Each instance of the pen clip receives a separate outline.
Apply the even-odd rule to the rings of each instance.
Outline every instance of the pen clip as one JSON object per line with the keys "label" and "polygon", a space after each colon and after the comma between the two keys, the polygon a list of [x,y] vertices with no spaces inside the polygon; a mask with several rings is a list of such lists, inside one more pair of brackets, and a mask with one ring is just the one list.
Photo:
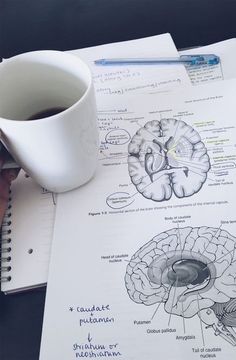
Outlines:
{"label": "pen clip", "polygon": [[194,65],[216,65],[220,62],[220,58],[217,55],[213,54],[199,54],[197,55],[181,55],[180,57],[180,61],[188,63],[188,64],[193,66]]}

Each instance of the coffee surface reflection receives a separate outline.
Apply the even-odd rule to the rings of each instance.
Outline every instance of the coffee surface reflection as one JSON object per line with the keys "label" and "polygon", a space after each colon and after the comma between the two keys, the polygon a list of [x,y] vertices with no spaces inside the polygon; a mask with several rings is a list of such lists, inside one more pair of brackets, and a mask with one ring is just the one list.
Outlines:
{"label": "coffee surface reflection", "polygon": [[68,109],[64,107],[53,107],[55,108],[51,108],[43,110],[34,114],[30,116],[27,120],[36,120],[52,116],[64,111],[64,110]]}

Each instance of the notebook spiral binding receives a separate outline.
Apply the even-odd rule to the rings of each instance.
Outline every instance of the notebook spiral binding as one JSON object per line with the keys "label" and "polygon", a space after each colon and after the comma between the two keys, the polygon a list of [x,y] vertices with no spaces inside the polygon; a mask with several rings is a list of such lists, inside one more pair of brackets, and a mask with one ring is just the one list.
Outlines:
{"label": "notebook spiral binding", "polygon": [[5,282],[11,281],[11,275],[10,277],[11,268],[10,264],[11,260],[10,251],[11,253],[11,240],[12,242],[11,235],[11,206],[12,208],[11,202],[11,198],[10,196],[8,203],[8,207],[5,214],[2,224],[1,239],[1,248],[0,252],[1,256],[0,263],[1,267],[0,268],[1,275],[0,279],[0,283]]}

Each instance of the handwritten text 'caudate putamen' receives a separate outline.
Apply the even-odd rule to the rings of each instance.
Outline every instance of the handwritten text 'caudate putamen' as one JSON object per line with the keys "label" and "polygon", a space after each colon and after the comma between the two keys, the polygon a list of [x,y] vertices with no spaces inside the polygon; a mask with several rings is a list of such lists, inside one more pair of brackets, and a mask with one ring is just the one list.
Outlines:
{"label": "handwritten text 'caudate putamen'", "polygon": [[83,326],[87,324],[97,324],[101,323],[105,324],[114,323],[115,321],[114,317],[107,316],[110,311],[110,306],[109,304],[105,305],[103,304],[101,305],[94,305],[86,307],[78,306],[76,307],[76,311],[80,314],[79,325]]}

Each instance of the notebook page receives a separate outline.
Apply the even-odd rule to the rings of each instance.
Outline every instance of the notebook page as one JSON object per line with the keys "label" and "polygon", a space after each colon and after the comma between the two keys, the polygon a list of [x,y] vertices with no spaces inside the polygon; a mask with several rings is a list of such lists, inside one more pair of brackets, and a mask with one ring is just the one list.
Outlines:
{"label": "notebook page", "polygon": [[12,183],[11,192],[11,209],[7,210],[7,214],[11,213],[11,216],[6,219],[11,221],[11,226],[3,227],[3,231],[10,228],[11,234],[5,235],[11,239],[11,244],[4,244],[4,247],[10,247],[12,251],[4,256],[11,256],[11,261],[1,264],[11,266],[11,271],[7,274],[11,277],[10,281],[2,283],[1,290],[7,293],[25,290],[45,284],[47,282],[51,242],[53,233],[56,199],[55,195],[46,191],[38,185],[22,171],[21,171],[16,180]]}
{"label": "notebook page", "polygon": [[[99,122],[105,126],[101,134],[101,143],[107,146],[101,153],[96,177],[86,185],[74,191],[59,195],[46,301],[40,359],[72,360],[83,357],[104,357],[141,360],[146,359],[193,360],[212,355],[220,360],[234,359],[236,339],[233,315],[235,301],[236,255],[235,170],[236,154],[235,145],[236,131],[234,117],[235,107],[236,79],[180,90],[167,95],[115,98],[103,104],[103,115],[99,115]],[[111,134],[108,123],[115,127]]]}
{"label": "notebook page", "polygon": [[201,66],[186,66],[190,79],[193,85],[197,85],[203,83],[215,81],[231,79],[236,77],[235,57],[236,55],[236,38],[230,39],[213,44],[193,49],[181,51],[178,53],[181,55],[185,55],[197,53],[200,54],[205,54],[214,53],[220,57],[220,63],[216,65],[210,66],[205,65]]}
{"label": "notebook page", "polygon": [[184,65],[180,64],[168,65],[170,64],[140,65],[118,65],[100,66],[94,65],[94,60],[102,58],[132,58],[139,57],[143,58],[160,57],[178,57],[179,55],[170,34],[169,33],[133,40],[96,46],[72,51],[72,54],[77,55],[89,65],[93,74],[94,83],[97,96],[102,95],[122,95],[130,93],[154,93],[170,89],[185,84],[190,84],[189,78],[186,72]]}

